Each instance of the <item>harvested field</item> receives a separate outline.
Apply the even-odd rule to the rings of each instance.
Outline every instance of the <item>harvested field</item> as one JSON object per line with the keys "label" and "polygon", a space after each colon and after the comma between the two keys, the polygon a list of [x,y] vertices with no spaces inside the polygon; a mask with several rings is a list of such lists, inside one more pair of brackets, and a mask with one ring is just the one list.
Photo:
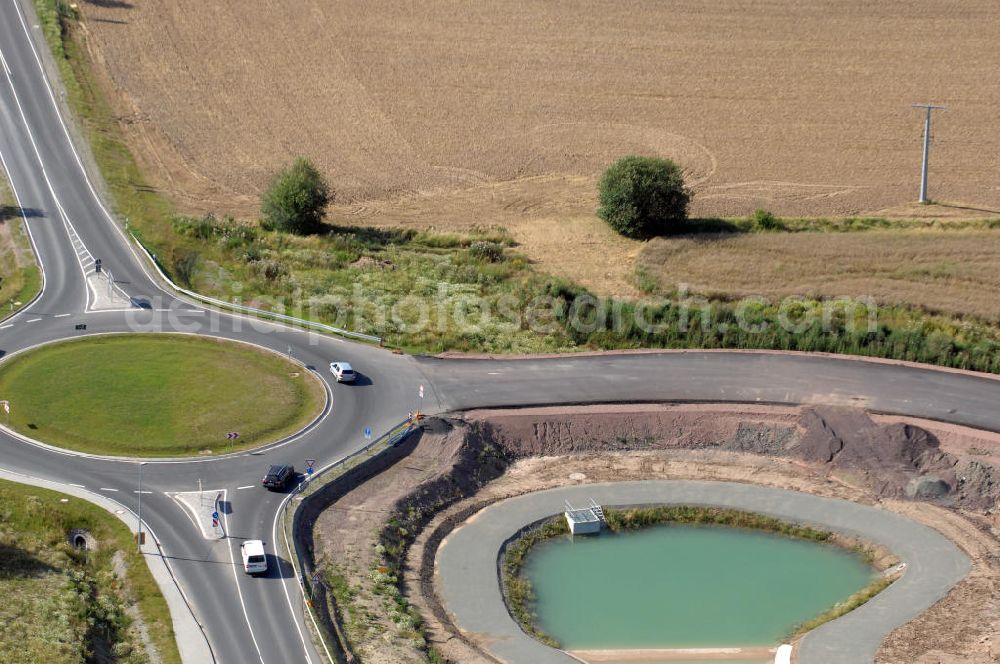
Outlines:
{"label": "harvested field", "polygon": [[740,297],[755,295],[774,300],[793,294],[821,297],[869,295],[881,304],[911,304],[935,312],[958,315],[971,314],[990,321],[1000,320],[1000,302],[995,295],[1000,289],[1000,231],[876,231],[860,233],[764,233],[709,235],[680,238],[659,238],[646,243],[637,261],[638,267],[654,279],[661,291],[670,292],[687,283],[692,292]]}
{"label": "harvested field", "polygon": [[[936,118],[930,194],[941,201],[961,201],[958,208],[935,208],[935,214],[973,216],[1000,211],[1000,135],[993,129],[1000,88],[984,84],[1000,67],[994,1],[982,0],[943,4],[934,0],[904,0],[889,7],[861,0],[741,2],[529,2],[460,3],[437,0],[413,4],[370,2],[177,0],[169,3],[81,2],[86,43],[116,101],[123,129],[148,178],[186,210],[256,214],[256,197],[272,172],[300,153],[316,161],[341,196],[332,218],[356,224],[456,227],[504,224],[545,267],[559,268],[560,243],[532,246],[540,228],[568,234],[596,225],[595,175],[615,158],[633,152],[670,156],[682,164],[695,191],[695,215],[742,215],[764,206],[781,215],[918,214],[908,203],[917,197],[922,118],[911,102],[936,102],[949,107]],[[616,257],[589,269],[580,280],[603,291],[627,290]],[[580,262],[602,259],[601,251],[583,250]],[[631,247],[615,247],[615,256],[627,256]]]}

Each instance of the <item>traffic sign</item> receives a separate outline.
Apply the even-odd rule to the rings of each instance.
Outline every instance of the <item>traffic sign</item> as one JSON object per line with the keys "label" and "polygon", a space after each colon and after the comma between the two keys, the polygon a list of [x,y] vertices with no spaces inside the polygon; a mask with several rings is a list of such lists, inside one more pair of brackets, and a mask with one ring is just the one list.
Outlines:
{"label": "traffic sign", "polygon": [[227,434],[227,439],[232,440],[239,438],[239,434],[236,432],[230,432],[228,433]]}
{"label": "traffic sign", "polygon": [[219,513],[216,511],[215,510],[212,514],[213,521],[214,520],[218,520],[219,518]]}
{"label": "traffic sign", "polygon": [[307,468],[307,475],[312,475],[314,472],[313,466],[312,468],[311,466]]}
{"label": "traffic sign", "polygon": [[364,430],[364,435],[366,439],[370,439],[372,436],[372,430],[370,426],[366,426]]}

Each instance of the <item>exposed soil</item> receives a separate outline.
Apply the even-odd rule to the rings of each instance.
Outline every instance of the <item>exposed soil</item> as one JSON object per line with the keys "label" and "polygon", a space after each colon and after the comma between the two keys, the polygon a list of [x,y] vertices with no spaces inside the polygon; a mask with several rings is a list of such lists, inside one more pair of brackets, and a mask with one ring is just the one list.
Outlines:
{"label": "exposed soil", "polygon": [[[511,0],[487,3],[429,0],[421,3],[303,0],[296,2],[177,0],[170,2],[79,2],[91,54],[109,85],[128,140],[149,180],[186,210],[257,215],[257,196],[273,172],[299,154],[312,158],[330,179],[340,199],[331,216],[342,223],[447,228],[503,224],[548,271],[574,274],[589,286],[611,294],[630,288],[620,265],[640,245],[623,241],[603,247],[604,230],[594,216],[596,174],[626,153],[661,154],[681,163],[694,190],[696,215],[745,215],[762,206],[780,215],[997,216],[1000,209],[1000,133],[992,131],[1000,88],[983,84],[1000,66],[994,0],[905,0],[885,6],[865,0],[746,2],[591,2]],[[938,102],[948,107],[935,116],[930,195],[953,204],[928,208],[911,205],[917,196],[923,117],[913,102]],[[571,258],[561,249],[570,237],[585,240]]]}
{"label": "exposed soil", "polygon": [[[749,482],[875,504],[891,509],[934,527],[959,544],[975,562],[972,574],[926,614],[889,635],[878,658],[879,663],[959,661],[985,664],[1000,654],[1000,562],[998,544],[996,461],[1000,456],[1000,437],[946,425],[927,428],[902,418],[871,418],[857,410],[803,407],[799,408],[647,405],[643,406],[604,406],[471,412],[456,420],[432,419],[412,453],[376,477],[343,496],[318,522],[314,537],[318,556],[339,566],[357,588],[354,610],[377,624],[359,649],[363,662],[405,662],[421,657],[413,639],[404,638],[379,610],[384,599],[371,592],[369,569],[375,560],[376,536],[391,516],[432,513],[407,553],[403,584],[406,595],[424,616],[428,643],[448,660],[456,662],[492,661],[477,645],[456,632],[433,592],[434,551],[447,532],[490,502],[529,491],[566,484],[641,479],[708,479]],[[458,502],[439,510],[442,500]],[[981,474],[970,480],[970,467]]]}

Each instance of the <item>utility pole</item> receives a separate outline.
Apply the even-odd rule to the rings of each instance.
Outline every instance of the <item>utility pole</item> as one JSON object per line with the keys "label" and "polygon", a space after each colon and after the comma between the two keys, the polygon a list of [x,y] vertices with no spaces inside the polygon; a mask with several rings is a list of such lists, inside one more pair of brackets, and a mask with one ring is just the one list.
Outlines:
{"label": "utility pole", "polygon": [[927,192],[928,166],[930,139],[931,121],[931,115],[933,110],[944,110],[945,107],[926,104],[911,104],[915,108],[921,108],[926,109],[923,142],[923,152],[921,176],[920,198],[918,202],[925,204],[929,202]]}

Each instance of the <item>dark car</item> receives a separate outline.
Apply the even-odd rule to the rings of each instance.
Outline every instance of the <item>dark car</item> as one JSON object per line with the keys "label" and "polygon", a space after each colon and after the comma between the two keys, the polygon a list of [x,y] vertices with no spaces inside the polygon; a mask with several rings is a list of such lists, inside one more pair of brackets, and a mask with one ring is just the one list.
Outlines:
{"label": "dark car", "polygon": [[269,489],[286,489],[295,477],[295,471],[293,465],[282,464],[280,465],[271,465],[262,480],[262,486]]}

